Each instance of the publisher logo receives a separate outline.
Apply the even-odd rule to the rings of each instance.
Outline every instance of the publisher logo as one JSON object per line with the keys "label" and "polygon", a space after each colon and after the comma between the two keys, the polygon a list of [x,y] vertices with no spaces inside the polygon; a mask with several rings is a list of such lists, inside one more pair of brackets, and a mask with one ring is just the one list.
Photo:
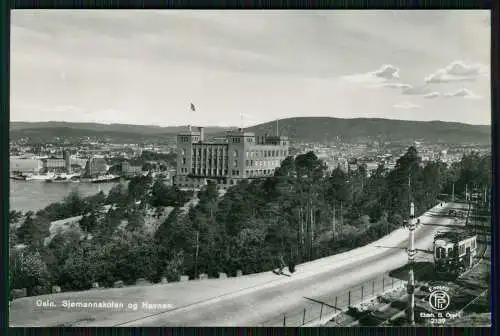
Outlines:
{"label": "publisher logo", "polygon": [[439,290],[432,292],[429,297],[429,303],[432,308],[438,311],[440,311],[444,310],[449,306],[450,302],[450,298],[448,294],[444,291],[442,290]]}

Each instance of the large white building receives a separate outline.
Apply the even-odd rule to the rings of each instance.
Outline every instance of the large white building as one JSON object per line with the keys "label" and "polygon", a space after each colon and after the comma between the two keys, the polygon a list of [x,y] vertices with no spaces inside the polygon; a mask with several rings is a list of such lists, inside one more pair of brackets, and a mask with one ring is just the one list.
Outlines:
{"label": "large white building", "polygon": [[27,159],[11,158],[10,160],[10,164],[9,168],[11,173],[20,173],[27,174],[25,173],[37,174],[42,168],[42,161],[37,159]]}
{"label": "large white building", "polygon": [[288,155],[289,142],[287,137],[277,135],[273,136],[266,135],[258,136],[251,132],[246,132],[242,129],[228,132],[225,138],[219,141],[205,141],[203,127],[193,128],[189,126],[187,131],[179,134],[177,138],[177,155],[178,159],[176,176],[173,183],[180,188],[198,188],[206,184],[208,179],[216,182],[219,187],[224,189],[236,184],[243,179],[259,178],[273,175],[275,170]]}

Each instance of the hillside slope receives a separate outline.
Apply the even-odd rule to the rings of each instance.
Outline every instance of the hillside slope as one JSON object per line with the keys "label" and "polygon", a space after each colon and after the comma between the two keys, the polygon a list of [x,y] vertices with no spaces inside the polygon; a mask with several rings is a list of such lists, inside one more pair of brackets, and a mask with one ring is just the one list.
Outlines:
{"label": "hillside slope", "polygon": [[[290,118],[279,120],[278,125],[280,133],[294,139],[313,142],[320,141],[332,141],[338,138],[345,141],[375,139],[382,141],[421,140],[432,142],[455,143],[461,143],[468,142],[485,144],[490,143],[491,131],[490,126],[434,121],[429,122],[382,119],[367,119],[363,118],[351,119],[345,119],[325,117],[302,117],[298,118]],[[276,134],[277,123],[274,121],[250,127],[250,131]]]}

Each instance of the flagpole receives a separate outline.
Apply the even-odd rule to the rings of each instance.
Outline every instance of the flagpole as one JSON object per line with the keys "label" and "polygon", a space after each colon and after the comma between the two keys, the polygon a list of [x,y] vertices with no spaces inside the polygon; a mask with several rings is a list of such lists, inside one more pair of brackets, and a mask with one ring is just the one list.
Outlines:
{"label": "flagpole", "polygon": [[193,112],[196,112],[196,108],[194,104],[191,101],[190,105],[189,118],[188,117],[189,123],[188,129],[189,128],[190,130],[191,126],[194,126],[193,121],[194,123],[194,116],[192,116]]}

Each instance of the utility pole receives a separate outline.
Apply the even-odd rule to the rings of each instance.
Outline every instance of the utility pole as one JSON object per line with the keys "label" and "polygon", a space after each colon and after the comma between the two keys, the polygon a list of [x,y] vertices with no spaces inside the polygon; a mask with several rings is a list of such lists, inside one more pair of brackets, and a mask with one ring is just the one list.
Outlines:
{"label": "utility pole", "polygon": [[456,201],[455,200],[455,183],[453,183],[452,188],[452,202]]}
{"label": "utility pole", "polygon": [[411,174],[409,174],[408,184],[410,207],[410,214],[408,222],[409,234],[409,245],[407,253],[408,253],[408,264],[409,268],[408,273],[408,282],[407,286],[408,300],[408,321],[409,325],[413,326],[415,325],[414,314],[415,303],[414,290],[415,285],[414,272],[414,258],[415,254],[414,241],[414,232],[415,228],[414,215],[414,204],[411,200]]}
{"label": "utility pole", "polygon": [[302,215],[302,207],[300,207],[299,210],[300,231],[300,248],[301,254],[304,250],[304,219]]}
{"label": "utility pole", "polygon": [[414,258],[415,254],[414,241],[414,232],[415,228],[414,217],[414,204],[415,203],[411,202],[410,207],[409,230],[409,237],[408,260],[409,267],[408,276],[408,283],[407,287],[408,299],[408,321],[411,326],[415,325],[414,314],[415,303],[414,290],[415,286],[414,271]]}
{"label": "utility pole", "polygon": [[340,205],[340,220],[339,231],[342,237],[343,221],[343,216],[342,207],[343,205],[341,200]]}
{"label": "utility pole", "polygon": [[333,210],[332,227],[332,238],[335,238],[335,228],[336,230],[335,226],[336,222],[335,213],[336,215],[335,210],[335,205],[333,206]]}
{"label": "utility pole", "polygon": [[198,278],[198,261],[199,243],[199,231],[197,231],[196,234],[196,245],[195,262],[195,279]]}

